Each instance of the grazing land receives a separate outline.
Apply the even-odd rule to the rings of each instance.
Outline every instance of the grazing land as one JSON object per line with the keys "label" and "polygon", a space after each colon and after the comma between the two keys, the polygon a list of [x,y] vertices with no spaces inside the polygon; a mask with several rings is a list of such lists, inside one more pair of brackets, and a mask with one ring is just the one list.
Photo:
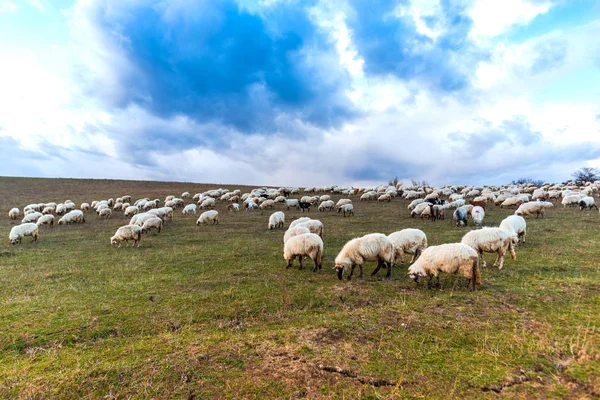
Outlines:
{"label": "grazing land", "polygon": [[[466,291],[462,277],[442,276],[442,288],[430,290],[409,280],[406,265],[393,268],[391,280],[369,276],[375,265],[366,264],[365,278],[339,281],[332,270],[334,257],[348,239],[374,232],[389,233],[412,226],[424,230],[430,245],[457,242],[469,228],[457,228],[448,216],[445,221],[432,222],[409,218],[408,201],[396,198],[389,203],[361,202],[353,195],[355,216],[344,219],[340,213],[311,211],[310,216],[324,222],[324,269],[314,274],[308,261],[304,270],[284,269],[282,230],[267,231],[267,220],[272,211],[226,212],[226,203],[217,202],[221,225],[196,227],[197,216],[183,216],[178,209],[160,234],[143,235],[140,247],[112,248],[109,239],[128,219],[115,212],[110,220],[100,220],[94,212],[86,212],[86,224],[40,228],[39,242],[10,246],[7,233],[18,222],[7,219],[8,209],[32,203],[71,200],[78,204],[124,195],[164,199],[168,194],[194,193],[220,187],[250,191],[249,186],[95,180],[0,178],[0,398],[402,398],[502,397],[511,398],[600,398],[600,214],[555,205],[544,219],[528,218],[527,244],[519,244],[516,262],[507,257],[503,271],[490,267],[495,255],[487,254],[488,267],[482,270],[483,285],[475,292]],[[483,224],[493,227],[514,211],[490,206]],[[286,226],[302,212],[286,210]]]}

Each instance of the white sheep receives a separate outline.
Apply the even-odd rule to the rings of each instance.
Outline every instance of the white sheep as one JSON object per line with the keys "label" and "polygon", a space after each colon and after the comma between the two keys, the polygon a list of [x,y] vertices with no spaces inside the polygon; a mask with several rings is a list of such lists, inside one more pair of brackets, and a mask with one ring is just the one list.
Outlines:
{"label": "white sheep", "polygon": [[130,219],[129,224],[130,225],[136,225],[141,227],[145,221],[149,219],[155,217],[159,217],[153,213],[147,212],[145,213],[140,213],[135,215]]}
{"label": "white sheep", "polygon": [[398,231],[388,235],[389,240],[391,241],[394,248],[395,255],[394,262],[394,267],[399,259],[402,264],[404,264],[404,255],[405,253],[413,255],[410,264],[414,262],[428,245],[427,238],[424,232],[418,229],[409,228]]}
{"label": "white sheep", "polygon": [[[316,234],[321,237],[323,236],[323,224],[318,220],[311,220],[303,222],[294,225],[295,227],[300,226],[302,226],[308,228],[310,232]],[[291,224],[290,227],[292,227]]]}
{"label": "white sheep", "polygon": [[239,211],[239,204],[235,203],[232,203],[227,206],[228,211],[232,211],[237,212]]}
{"label": "white sheep", "polygon": [[17,208],[13,208],[9,211],[8,215],[11,220],[17,220],[20,215],[20,210]]}
{"label": "white sheep", "polygon": [[141,240],[142,228],[136,225],[126,225],[118,228],[114,236],[110,238],[111,245],[116,245],[117,243],[119,248],[124,240],[126,243],[126,247],[128,246],[129,240],[133,240],[133,247],[139,247],[139,241]]}
{"label": "white sheep", "polygon": [[186,191],[187,192],[183,192],[181,196],[182,199],[187,198],[190,196],[190,193]]}
{"label": "white sheep", "polygon": [[586,197],[579,194],[571,194],[563,198],[562,202],[563,208],[569,207],[573,207],[578,205],[580,200],[584,197]]}
{"label": "white sheep", "polygon": [[285,232],[283,240],[284,244],[292,237],[307,233],[311,233],[309,229],[307,227],[301,226],[294,226],[296,227],[291,227]]}
{"label": "white sheep", "polygon": [[308,217],[301,217],[291,222],[288,228],[288,229],[292,228],[297,225],[308,221],[311,221],[312,219]]}
{"label": "white sheep", "polygon": [[348,214],[348,216],[353,215],[354,215],[353,209],[353,205],[351,204],[345,204],[338,208],[338,213],[341,212],[343,212],[343,216],[346,217],[347,212]]}
{"label": "white sheep", "polygon": [[80,210],[83,211],[89,211],[90,207],[90,205],[89,204],[84,202],[80,206]]}
{"label": "white sheep", "polygon": [[428,287],[431,288],[433,276],[437,279],[437,285],[439,288],[439,273],[442,272],[450,274],[462,274],[468,281],[474,291],[476,286],[481,284],[481,279],[477,252],[470,247],[461,243],[451,243],[437,246],[432,246],[425,249],[417,261],[408,268],[408,275],[417,283],[421,277],[429,277]]}
{"label": "white sheep", "polygon": [[83,212],[80,210],[72,210],[64,215],[63,217],[59,219],[58,224],[59,225],[75,223],[85,223],[85,218]]}
{"label": "white sheep", "polygon": [[545,208],[553,207],[553,203],[549,202],[541,201],[536,201],[534,202],[524,203],[515,211],[515,215],[526,216],[531,214],[535,214],[537,219],[541,215],[543,219],[545,216]]}
{"label": "white sheep", "polygon": [[36,223],[39,226],[45,225],[49,225],[51,228],[54,224],[55,217],[51,214],[46,214],[39,218]]}
{"label": "white sheep", "polygon": [[44,207],[43,211],[42,209],[42,214],[46,215],[51,214],[53,214],[55,210],[55,207],[47,206],[48,207]]}
{"label": "white sheep", "polygon": [[512,215],[507,217],[501,222],[499,227],[505,231],[513,233],[517,235],[519,240],[522,238],[523,243],[525,243],[526,229],[526,222],[524,218],[516,215]]}
{"label": "white sheep", "polygon": [[285,216],[283,212],[279,211],[272,214],[271,215],[269,219],[268,225],[268,229],[270,230],[278,228],[283,227],[285,223]]}
{"label": "white sheep", "polygon": [[246,212],[247,211],[258,209],[259,206],[252,200],[249,199],[245,201]]}
{"label": "white sheep", "polygon": [[159,233],[162,231],[163,223],[162,219],[158,217],[151,217],[153,218],[149,218],[144,221],[141,227],[142,229],[142,233],[145,234],[151,230],[152,229],[156,229]]}
{"label": "white sheep", "polygon": [[214,208],[215,206],[215,199],[211,198],[205,198],[200,205],[200,209]]}
{"label": "white sheep", "polygon": [[317,270],[322,268],[323,242],[319,236],[312,233],[306,233],[291,237],[284,243],[284,258],[287,262],[287,268],[290,268],[295,258],[299,257],[300,269],[302,269],[302,260],[304,257],[308,257],[312,259],[314,263],[313,271],[316,272]]}
{"label": "white sheep", "polygon": [[[409,204],[407,208],[412,211],[417,205],[422,203],[425,202],[425,199],[421,198],[413,200],[410,204]],[[464,201],[463,202],[464,204]]]}
{"label": "white sheep", "polygon": [[137,214],[139,211],[138,207],[134,206],[130,206],[125,209],[124,214],[125,217],[130,217]]}
{"label": "white sheep", "polygon": [[[320,212],[328,210],[329,211],[333,210],[335,207],[335,203],[331,200],[325,200],[319,204],[318,209]],[[324,197],[326,196],[321,196]]]}
{"label": "white sheep", "polygon": [[508,197],[510,198],[506,198],[500,205],[501,208],[508,207],[518,206],[522,204],[523,201],[517,197]]}
{"label": "white sheep", "polygon": [[338,209],[342,206],[348,204],[352,204],[352,200],[350,199],[340,199],[336,204],[336,208],[338,208]]}
{"label": "white sheep", "polygon": [[423,202],[415,206],[415,207],[411,212],[411,217],[420,216],[425,210],[429,210],[431,203],[427,202]]}
{"label": "white sheep", "polygon": [[210,222],[214,225],[215,224],[219,224],[218,217],[218,212],[214,210],[210,210],[210,211],[203,212],[198,219],[196,223],[196,225],[205,224]]}
{"label": "white sheep", "polygon": [[359,277],[363,277],[363,263],[370,261],[377,261],[378,265],[371,275],[375,275],[384,264],[387,268],[386,278],[391,275],[391,267],[394,262],[395,255],[392,243],[385,235],[378,233],[374,233],[353,239],[346,243],[335,259],[335,264],[334,269],[337,273],[340,280],[343,278],[343,274],[349,269],[348,281],[351,279],[355,266],[359,265],[360,271]]}
{"label": "white sheep", "polygon": [[485,211],[482,207],[478,206],[475,206],[471,211],[471,216],[475,225],[477,225],[481,226],[484,218],[485,216]]}
{"label": "white sheep", "polygon": [[259,208],[262,210],[269,208],[274,208],[274,204],[275,204],[273,200],[265,200],[260,204]]}
{"label": "white sheep", "polygon": [[32,236],[32,242],[37,242],[39,232],[38,228],[38,224],[29,222],[31,223],[24,223],[20,225],[14,226],[11,230],[9,234],[9,240],[12,245],[22,242],[22,238],[26,236]]}
{"label": "white sheep", "polygon": [[465,244],[477,251],[482,260],[482,267],[486,267],[486,263],[483,257],[483,252],[492,253],[496,253],[497,257],[494,266],[498,266],[499,270],[503,269],[504,257],[508,249],[513,260],[516,260],[515,246],[518,242],[518,237],[516,233],[507,231],[500,228],[490,228],[486,227],[481,229],[471,231],[463,236],[461,243]]}
{"label": "white sheep", "polygon": [[582,198],[579,202],[580,211],[583,211],[585,209],[590,209],[590,210],[595,207],[597,210],[598,208],[596,204],[595,205],[595,200],[594,198],[590,196],[585,196],[587,197]]}
{"label": "white sheep", "polygon": [[112,210],[109,208],[102,208],[98,213],[99,217],[101,218],[105,218],[110,219],[110,218],[112,214]]}
{"label": "white sheep", "polygon": [[25,215],[21,222],[24,223],[35,223],[43,214],[39,212],[35,212]]}
{"label": "white sheep", "polygon": [[182,211],[182,214],[185,215],[196,214],[196,208],[197,208],[196,204],[187,204]]}
{"label": "white sheep", "polygon": [[391,195],[387,194],[383,194],[377,198],[377,201],[380,202],[384,201],[391,202]]}

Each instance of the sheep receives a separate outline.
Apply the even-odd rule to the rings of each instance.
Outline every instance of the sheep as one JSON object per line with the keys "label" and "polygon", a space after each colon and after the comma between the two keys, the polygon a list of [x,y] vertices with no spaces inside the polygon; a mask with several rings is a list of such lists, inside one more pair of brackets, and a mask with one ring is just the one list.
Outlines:
{"label": "sheep", "polygon": [[53,227],[54,223],[54,216],[51,214],[46,214],[39,218],[36,223],[39,226],[46,225],[50,225],[48,226]]}
{"label": "sheep", "polygon": [[536,202],[525,203],[520,206],[513,214],[521,216],[526,216],[531,214],[535,214],[537,219],[541,215],[543,219],[545,216],[545,208],[553,207],[553,203],[540,201],[534,201]]}
{"label": "sheep", "polygon": [[59,225],[75,223],[85,223],[85,218],[83,212],[80,210],[72,210],[59,219],[58,224]]}
{"label": "sheep", "polygon": [[499,271],[503,268],[504,259],[507,249],[509,250],[513,260],[516,260],[515,246],[518,242],[518,237],[516,233],[507,231],[500,228],[490,228],[486,227],[481,229],[471,231],[464,235],[460,242],[469,246],[478,252],[483,262],[482,267],[486,267],[486,263],[483,257],[483,252],[492,253],[497,253],[497,257],[494,266],[498,266]]}
{"label": "sheep", "polygon": [[213,226],[215,224],[219,224],[218,217],[218,212],[214,210],[210,210],[210,211],[203,212],[198,219],[196,223],[197,227],[201,224],[205,224],[209,222],[212,222]]}
{"label": "sheep", "polygon": [[307,227],[303,226],[294,226],[296,227],[287,228],[289,229],[285,232],[283,240],[284,244],[292,237],[307,233],[311,233],[309,229]]}
{"label": "sheep", "polygon": [[144,221],[141,227],[142,229],[142,233],[145,234],[151,230],[152,229],[157,229],[158,233],[162,232],[163,223],[162,219],[158,217],[151,217],[153,218],[149,218]]}
{"label": "sheep", "polygon": [[419,278],[429,276],[428,288],[432,288],[432,280],[435,276],[437,280],[436,286],[440,287],[439,278],[439,273],[444,272],[450,274],[461,274],[468,280],[468,284],[474,292],[476,285],[481,285],[481,279],[477,252],[467,245],[460,243],[452,243],[435,246],[431,246],[424,250],[418,260],[408,268],[408,276],[418,284]]}
{"label": "sheep", "polygon": [[523,243],[525,243],[526,229],[526,222],[524,218],[520,216],[512,215],[505,218],[500,224],[500,229],[516,234],[519,240],[522,238]]}
{"label": "sheep", "polygon": [[197,208],[196,204],[187,204],[182,211],[182,213],[183,215],[196,214],[196,208]]}
{"label": "sheep", "polygon": [[578,205],[580,200],[586,196],[581,196],[578,194],[573,194],[567,196],[563,198],[562,202],[563,208],[570,207],[572,207]]}
{"label": "sheep", "polygon": [[343,212],[343,216],[346,217],[346,213],[348,213],[348,216],[353,215],[354,215],[353,209],[353,205],[351,204],[345,204],[338,208],[338,213],[341,212]]}
{"label": "sheep", "polygon": [[318,210],[321,212],[327,210],[329,210],[330,211],[334,209],[335,205],[335,203],[331,200],[327,200],[322,202],[321,203],[318,207]]}
{"label": "sheep", "polygon": [[516,197],[509,197],[500,204],[501,209],[502,208],[507,207],[519,206],[522,204],[522,200]]}
{"label": "sheep", "polygon": [[181,196],[182,199],[187,198],[190,196],[190,193],[186,191],[187,192],[183,192]]}
{"label": "sheep", "polygon": [[485,211],[482,207],[478,206],[474,206],[471,212],[471,216],[473,219],[474,224],[477,225],[481,226],[483,221],[483,219],[485,216]]}
{"label": "sheep", "polygon": [[388,194],[383,194],[377,198],[377,201],[380,202],[384,201],[391,202],[391,196]]}
{"label": "sheep", "polygon": [[363,277],[363,264],[368,261],[377,261],[378,265],[371,275],[375,275],[384,264],[387,268],[386,278],[391,275],[391,267],[394,262],[395,255],[392,243],[385,235],[378,233],[374,233],[353,239],[346,243],[335,259],[335,264],[334,269],[337,273],[341,281],[345,272],[350,268],[350,273],[347,279],[351,279],[355,266],[358,265],[360,269],[359,279]]}
{"label": "sheep", "polygon": [[235,212],[239,211],[239,204],[233,203],[228,205],[227,208],[228,211],[235,211]]}
{"label": "sheep", "polygon": [[428,202],[424,202],[417,205],[416,206],[411,212],[411,217],[419,216],[421,215],[423,211],[428,210],[431,204]]}
{"label": "sheep", "polygon": [[350,199],[340,199],[336,204],[336,208],[338,209],[344,205],[348,204],[352,204],[352,200]]}
{"label": "sheep", "polygon": [[25,215],[21,222],[22,223],[35,223],[43,214],[39,212],[35,212]]}
{"label": "sheep", "polygon": [[411,202],[408,206],[407,208],[412,211],[417,205],[422,203],[425,202],[425,199],[419,198],[421,199],[416,199]]}
{"label": "sheep", "polygon": [[42,214],[46,215],[51,214],[53,214],[55,209],[54,207],[44,207],[43,211],[42,209]]}
{"label": "sheep", "polygon": [[13,208],[9,211],[8,216],[11,220],[17,220],[20,215],[20,210],[17,208]]}
{"label": "sheep", "polygon": [[306,210],[309,212],[312,205],[310,202],[306,202],[301,201],[297,204],[303,213],[305,209]]}
{"label": "sheep", "polygon": [[269,219],[268,225],[268,229],[270,230],[278,228],[283,227],[285,223],[285,216],[283,212],[279,211],[272,214]]}
{"label": "sheep", "polygon": [[97,204],[96,213],[99,215],[101,211],[101,210],[105,209],[109,209],[109,208],[108,204],[99,204],[98,206]]}
{"label": "sheep", "polygon": [[278,204],[282,204],[285,203],[286,199],[284,196],[278,196],[274,199],[274,203]]}
{"label": "sheep", "polygon": [[123,204],[125,203],[119,202],[115,202],[114,207],[113,205],[113,210],[115,211],[119,211],[123,210]]}
{"label": "sheep", "polygon": [[290,268],[295,258],[298,256],[300,265],[299,269],[303,269],[302,262],[303,257],[308,257],[312,259],[314,263],[313,273],[317,271],[317,270],[322,268],[323,242],[319,236],[312,233],[305,233],[289,238],[284,245],[284,258],[287,262],[286,268]]}
{"label": "sheep", "polygon": [[129,195],[123,195],[125,196],[121,196],[122,201],[123,203],[130,202],[131,202],[132,197]]}
{"label": "sheep", "polygon": [[458,208],[465,205],[465,200],[463,199],[460,199],[453,201],[449,203],[448,208]]}
{"label": "sheep", "polygon": [[215,206],[215,201],[214,199],[209,197],[209,198],[204,199],[201,203],[199,208],[201,209],[214,208]]}
{"label": "sheep", "polygon": [[99,217],[101,218],[105,218],[110,219],[110,218],[112,214],[112,210],[109,208],[102,208],[98,213]]}
{"label": "sheep", "polygon": [[486,200],[485,199],[479,200],[475,200],[478,198],[474,199],[469,203],[475,207],[479,207],[483,209],[485,211],[486,204]]}
{"label": "sheep", "polygon": [[298,225],[312,220],[311,218],[307,217],[301,217],[291,222],[288,228],[289,229],[290,229]]}
{"label": "sheep", "polygon": [[132,247],[139,247],[139,241],[141,240],[142,228],[136,225],[126,225],[118,228],[114,236],[110,240],[111,245],[114,245],[118,244],[119,249],[123,241],[127,242],[126,243],[126,247],[128,246],[129,240],[133,240],[133,244]]}
{"label": "sheep", "polygon": [[139,212],[139,209],[135,206],[130,206],[125,209],[124,214],[125,217],[129,217],[135,215]]}
{"label": "sheep", "polygon": [[247,200],[245,203],[246,211],[248,211],[258,209],[259,206],[253,201],[251,200]]}
{"label": "sheep", "polygon": [[440,220],[444,220],[445,218],[445,211],[444,206],[440,205],[434,205],[431,207],[432,219],[433,221]]}
{"label": "sheep", "polygon": [[24,223],[20,225],[14,226],[11,230],[9,234],[9,239],[10,243],[14,245],[22,242],[22,238],[26,236],[32,236],[32,242],[37,242],[39,232],[37,223],[28,222],[30,223]]}
{"label": "sheep", "polygon": [[418,229],[409,229],[411,228],[398,231],[388,235],[389,240],[391,241],[394,248],[395,255],[394,262],[394,267],[399,259],[402,264],[404,264],[404,255],[405,253],[413,255],[410,264],[414,262],[428,245],[426,236],[424,232]]}
{"label": "sheep", "polygon": [[594,206],[597,210],[598,208],[593,197],[589,196],[582,198],[579,202],[580,211],[582,211],[585,209],[589,209],[591,210]]}
{"label": "sheep", "polygon": [[89,204],[84,202],[80,206],[80,210],[83,211],[89,211],[90,207],[90,205]]}
{"label": "sheep", "polygon": [[133,216],[132,217],[129,222],[129,225],[136,225],[141,227],[145,221],[151,218],[159,216],[153,213],[147,212],[143,213],[137,214]]}
{"label": "sheep", "polygon": [[324,228],[322,223],[318,220],[310,220],[296,225],[294,226],[302,226],[307,228],[311,231],[310,232],[318,235],[323,238],[323,232]]}
{"label": "sheep", "polygon": [[453,214],[453,218],[456,222],[457,227],[458,226],[466,226],[467,224],[468,218],[468,214],[465,208],[461,207],[460,207],[455,210]]}
{"label": "sheep", "polygon": [[269,208],[272,209],[274,208],[274,204],[275,204],[273,200],[266,200],[260,204],[259,208],[262,210]]}

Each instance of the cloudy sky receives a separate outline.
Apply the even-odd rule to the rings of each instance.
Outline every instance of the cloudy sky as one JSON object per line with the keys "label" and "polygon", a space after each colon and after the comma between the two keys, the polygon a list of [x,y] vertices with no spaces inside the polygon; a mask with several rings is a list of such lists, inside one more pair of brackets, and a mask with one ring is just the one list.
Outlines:
{"label": "cloudy sky", "polygon": [[580,166],[600,167],[600,2],[593,0],[407,0],[403,1],[347,0],[302,1],[286,0],[164,0],[0,0],[0,175],[24,176],[147,179],[259,185],[301,185],[381,183],[397,175],[401,179],[425,179],[436,184],[502,184],[521,177],[563,182]]}

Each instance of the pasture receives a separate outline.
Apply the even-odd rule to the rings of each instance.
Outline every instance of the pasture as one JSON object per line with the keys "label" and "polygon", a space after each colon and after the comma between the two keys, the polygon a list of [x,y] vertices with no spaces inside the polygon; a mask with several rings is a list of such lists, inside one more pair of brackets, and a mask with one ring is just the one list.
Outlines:
{"label": "pasture", "polygon": [[[428,290],[424,281],[417,287],[407,276],[407,265],[394,267],[390,280],[384,279],[385,271],[371,278],[374,263],[365,264],[365,278],[339,281],[332,269],[335,256],[349,239],[373,232],[390,233],[410,226],[424,230],[430,245],[458,242],[471,226],[458,229],[447,214],[445,221],[432,222],[409,218],[408,200],[396,199],[389,203],[361,202],[354,195],[355,216],[344,218],[339,213],[311,211],[309,216],[323,221],[325,250],[323,269],[313,274],[309,260],[302,271],[284,268],[282,230],[267,231],[267,221],[273,210],[229,213],[225,203],[217,203],[221,225],[196,227],[197,216],[183,216],[178,209],[160,234],[143,235],[140,247],[113,248],[108,241],[118,227],[129,221],[117,212],[108,220],[100,220],[94,212],[86,212],[86,224],[40,228],[39,241],[35,244],[27,237],[17,246],[8,244],[8,232],[18,222],[7,219],[8,209],[30,203],[71,200],[78,204],[123,195],[164,199],[169,194],[193,193],[220,187],[250,191],[249,187],[233,185],[95,180],[0,178],[0,398],[333,398],[447,398],[451,397],[562,398],[600,398],[600,214],[596,211],[586,212],[554,206],[544,219],[528,218],[527,244],[518,246],[516,262],[507,257],[502,272],[491,266],[496,255],[485,255],[489,266],[481,271],[483,283],[475,293],[464,289],[462,277],[441,276],[442,289]],[[494,226],[514,211],[491,206],[483,225]],[[286,227],[303,213],[277,206],[286,213]]]}

